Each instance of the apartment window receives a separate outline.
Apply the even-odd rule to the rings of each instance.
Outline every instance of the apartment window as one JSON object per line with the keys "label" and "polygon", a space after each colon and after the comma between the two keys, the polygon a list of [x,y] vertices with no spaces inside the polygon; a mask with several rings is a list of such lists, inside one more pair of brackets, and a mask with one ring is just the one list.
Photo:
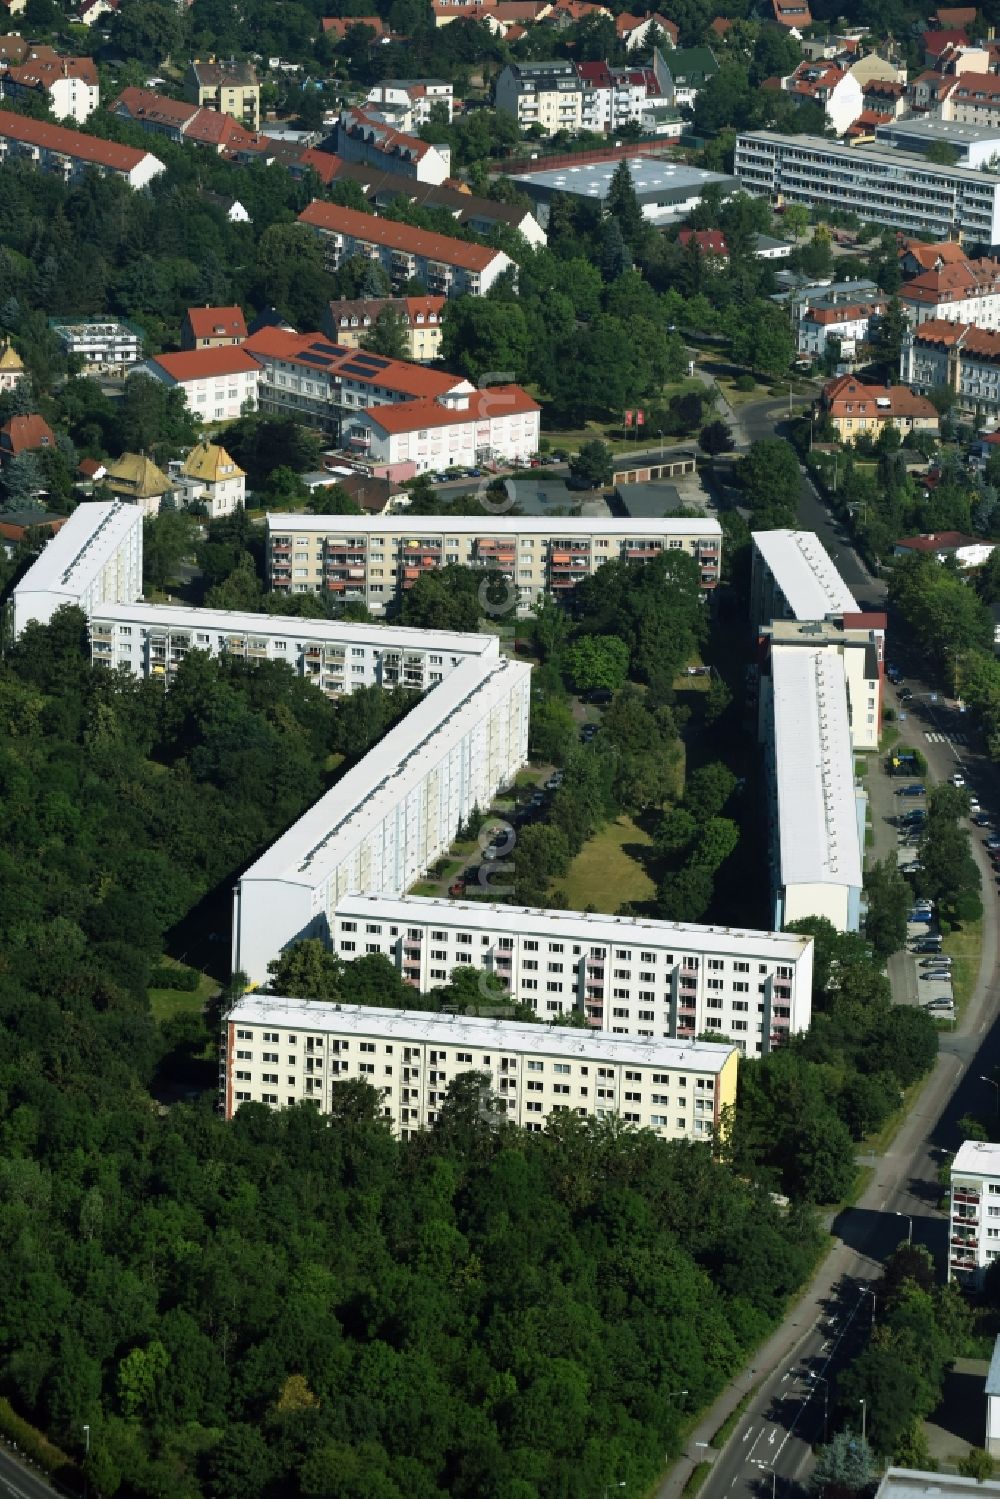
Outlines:
{"label": "apartment window", "polygon": [[558,1063],[553,1064],[553,1070],[555,1074],[568,1075],[571,1071],[570,1064]]}
{"label": "apartment window", "polygon": [[249,1030],[237,1030],[236,1035],[237,1039],[248,1040],[253,1040],[253,1032]]}
{"label": "apartment window", "polygon": [[544,1063],[540,1061],[528,1060],[526,1066],[528,1071],[532,1071],[539,1072],[544,1071]]}

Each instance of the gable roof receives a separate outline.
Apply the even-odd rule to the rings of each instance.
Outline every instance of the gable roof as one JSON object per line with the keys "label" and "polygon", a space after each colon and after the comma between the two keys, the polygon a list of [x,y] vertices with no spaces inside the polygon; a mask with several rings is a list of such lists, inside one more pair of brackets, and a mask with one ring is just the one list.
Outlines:
{"label": "gable roof", "polygon": [[357,350],[338,345],[322,332],[296,333],[274,327],[266,327],[251,335],[241,348],[262,363],[269,359],[275,359],[291,364],[299,364],[317,376],[321,373],[356,384],[367,384],[402,396],[420,399],[448,395],[467,385],[461,378],[414,363],[377,356],[361,356]]}
{"label": "gable roof", "polygon": [[37,88],[49,90],[60,80],[72,78],[80,81],[95,90],[99,85],[97,69],[92,59],[78,57],[36,58],[30,53],[23,63],[10,67],[5,77],[15,84],[27,88]]}
{"label": "gable roof", "polygon": [[37,414],[13,416],[0,428],[0,449],[12,456],[16,456],[21,453],[42,448],[53,448],[57,445],[55,435],[43,417]]}
{"label": "gable roof", "polygon": [[199,107],[193,104],[168,98],[151,89],[127,87],[108,105],[109,112],[135,121],[161,125],[182,131],[199,112]]}
{"label": "gable roof", "polygon": [[147,151],[107,141],[64,127],[37,120],[8,111],[0,111],[0,137],[60,153],[68,157],[128,174],[150,157]]}
{"label": "gable roof", "polygon": [[1000,333],[979,327],[970,323],[955,322],[945,319],[929,319],[915,327],[912,335],[914,343],[938,346],[942,348],[960,348],[963,353],[988,359],[1000,359]]}
{"label": "gable roof", "polygon": [[298,221],[316,229],[399,250],[409,254],[419,255],[472,271],[482,271],[492,264],[501,252],[487,247],[453,239],[441,234],[418,229],[315,199],[298,217]]}
{"label": "gable roof", "polygon": [[351,28],[363,25],[373,30],[379,38],[389,35],[388,27],[379,15],[368,15],[337,18],[322,18],[322,29],[325,34],[334,33],[338,39],[342,40]]}
{"label": "gable roof", "polygon": [[204,441],[191,450],[182,466],[181,473],[186,477],[191,478],[203,483],[215,483],[221,481],[245,477],[245,472],[235,462],[226,450],[219,445]]}
{"label": "gable roof", "polygon": [[15,370],[24,370],[24,365],[22,359],[10,343],[6,341],[0,348],[0,370],[10,371]]}
{"label": "gable roof", "polygon": [[888,420],[898,417],[918,417],[938,421],[938,412],[930,400],[911,391],[905,386],[888,387],[864,384],[851,375],[844,375],[828,382],[823,388],[823,398],[832,417],[875,416]]}
{"label": "gable roof", "polygon": [[499,410],[506,416],[540,410],[538,404],[519,385],[492,386],[487,390],[475,391],[468,397],[468,407],[448,407],[435,400],[419,400],[372,408],[363,413],[363,420],[372,424],[388,434],[397,434],[426,428],[461,424],[472,421],[487,420]]}
{"label": "gable roof", "polygon": [[957,531],[945,531],[938,533],[927,533],[897,540],[894,546],[915,552],[928,553],[958,549],[962,547],[984,545],[982,538],[971,537]]}
{"label": "gable roof", "polygon": [[193,337],[198,338],[225,337],[245,339],[247,334],[245,318],[241,307],[235,305],[226,307],[190,307],[186,310],[185,319]]}
{"label": "gable roof", "polygon": [[728,244],[724,232],[717,229],[694,231],[690,229],[683,229],[678,236],[678,243],[685,247],[693,242],[700,254],[721,258],[728,258],[729,254]]}
{"label": "gable roof", "polygon": [[125,452],[121,457],[106,465],[105,480],[108,488],[113,492],[118,491],[136,499],[157,497],[169,493],[173,486],[170,480],[156,464],[146,455]]}
{"label": "gable roof", "polygon": [[182,382],[240,373],[257,373],[260,367],[245,351],[245,345],[229,345],[154,356],[149,362],[157,366],[176,382]]}

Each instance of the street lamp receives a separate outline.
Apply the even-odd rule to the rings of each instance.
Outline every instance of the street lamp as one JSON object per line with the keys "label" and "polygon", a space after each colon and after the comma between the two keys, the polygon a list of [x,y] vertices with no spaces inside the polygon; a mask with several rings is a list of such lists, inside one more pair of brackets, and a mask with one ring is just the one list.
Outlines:
{"label": "street lamp", "polygon": [[1000,1082],[999,1082],[984,1075],[980,1075],[979,1080],[991,1086],[995,1091],[995,1112],[1000,1113]]}
{"label": "street lamp", "polygon": [[828,1410],[829,1382],[827,1378],[814,1373],[810,1371],[809,1376],[810,1380],[823,1384],[824,1401],[823,1414],[823,1437],[824,1445],[826,1444],[828,1432]]}
{"label": "street lamp", "polygon": [[769,1469],[766,1464],[757,1461],[756,1465],[765,1473],[770,1472],[772,1480],[772,1490],[771,1499],[776,1499],[776,1472],[773,1467]]}
{"label": "street lamp", "polygon": [[85,1439],[85,1462],[83,1478],[83,1491],[84,1499],[87,1499],[88,1489],[88,1485],[87,1460],[89,1459],[90,1443],[90,1424],[86,1423],[82,1428]]}
{"label": "street lamp", "polygon": [[912,1216],[903,1213],[897,1210],[895,1215],[906,1218],[908,1225],[908,1231],[907,1242],[908,1246],[912,1246],[913,1234],[913,1220]]}
{"label": "street lamp", "polygon": [[862,1442],[866,1441],[866,1427],[867,1403],[865,1399],[861,1398],[859,1402],[862,1412]]}

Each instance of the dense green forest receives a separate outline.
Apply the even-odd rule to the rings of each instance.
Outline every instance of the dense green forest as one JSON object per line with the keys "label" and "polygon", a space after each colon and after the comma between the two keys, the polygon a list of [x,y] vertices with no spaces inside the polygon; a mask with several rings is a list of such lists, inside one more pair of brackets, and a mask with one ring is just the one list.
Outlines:
{"label": "dense green forest", "polygon": [[681,1388],[693,1404],[709,1399],[771,1323],[810,1265],[820,1243],[808,1214],[782,1211],[699,1146],[668,1146],[617,1126],[563,1120],[542,1137],[486,1128],[462,1098],[461,1080],[436,1132],[404,1146],[387,1136],[371,1093],[345,1087],[332,1122],[303,1107],[278,1115],[251,1106],[230,1126],[215,1117],[212,1098],[158,1108],[152,1095],[192,1031],[150,1017],[146,984],[181,923],[322,790],[327,755],[363,752],[409,701],[368,691],[333,705],[282,666],[259,670],[190,657],[171,691],[87,666],[83,615],[68,609],[48,627],[31,626],[0,667],[0,924],[0,1246],[0,1393],[78,1458],[90,1426],[90,1483],[105,1494],[183,1496],[462,1496],[598,1495],[609,1480],[645,1487],[677,1444]]}

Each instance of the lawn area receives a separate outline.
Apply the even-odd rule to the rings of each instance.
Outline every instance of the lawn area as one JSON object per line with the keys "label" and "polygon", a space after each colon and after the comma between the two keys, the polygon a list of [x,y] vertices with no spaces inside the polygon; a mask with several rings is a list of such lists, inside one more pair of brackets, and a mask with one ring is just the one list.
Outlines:
{"label": "lawn area", "polygon": [[[952,957],[952,986],[955,1003],[956,1017],[960,1017],[973,992],[979,975],[982,950],[982,920],[962,924],[962,928],[947,933],[943,942],[943,951]],[[984,894],[988,898],[991,893],[988,889]]]}
{"label": "lawn area", "polygon": [[[199,1013],[219,988],[218,982],[203,972],[199,977],[199,987],[193,991],[166,989],[149,989],[148,994],[151,1011],[155,1020],[161,1023],[179,1013]],[[185,965],[165,957],[161,965],[187,971]]]}
{"label": "lawn area", "polygon": [[581,851],[572,862],[566,876],[557,883],[565,891],[570,909],[582,910],[589,904],[601,911],[613,912],[624,902],[641,903],[653,898],[657,887],[639,862],[626,851],[629,847],[651,847],[652,838],[628,817],[622,816],[604,827]]}

